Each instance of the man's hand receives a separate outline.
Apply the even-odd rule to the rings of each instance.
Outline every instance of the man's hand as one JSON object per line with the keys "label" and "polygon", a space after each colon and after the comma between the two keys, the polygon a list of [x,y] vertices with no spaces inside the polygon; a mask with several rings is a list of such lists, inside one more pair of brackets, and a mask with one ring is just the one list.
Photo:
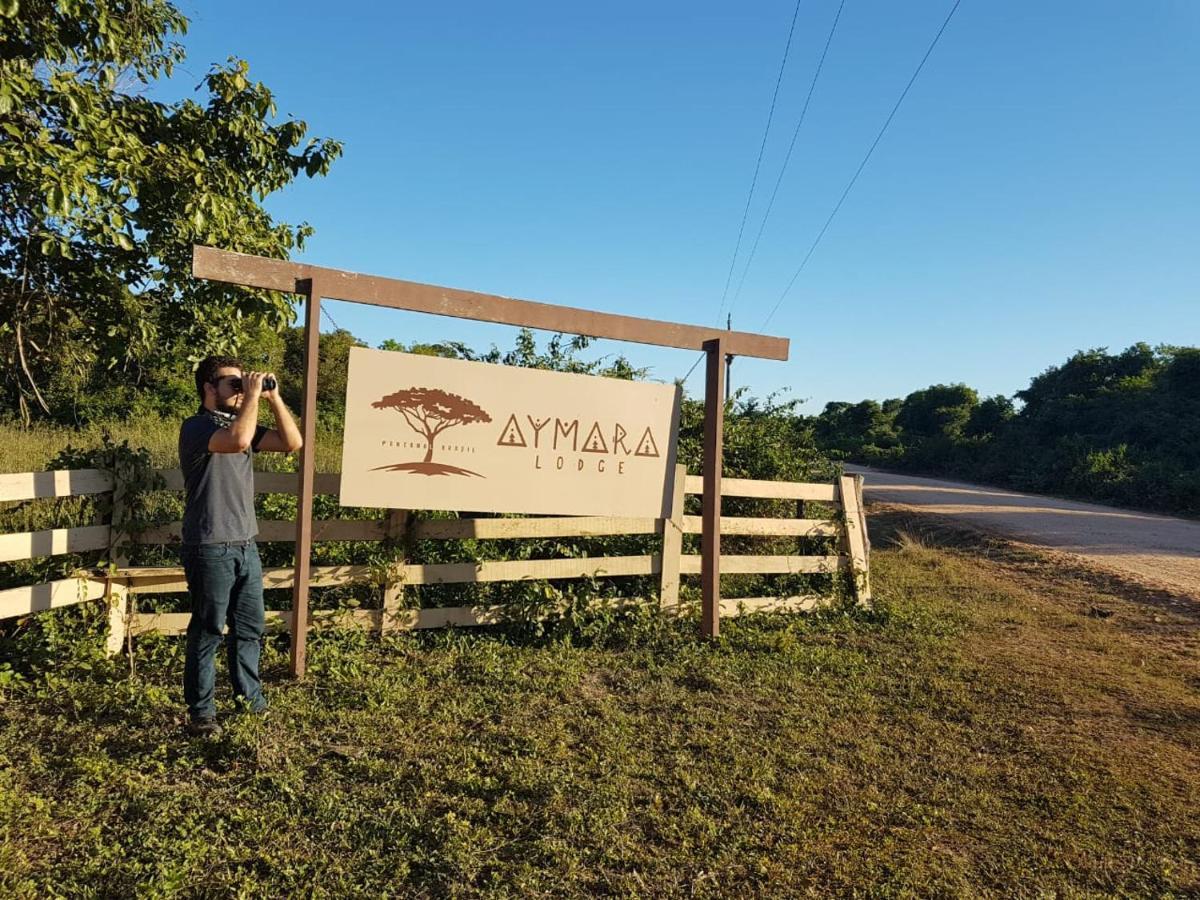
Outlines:
{"label": "man's hand", "polygon": [[262,387],[264,373],[250,372],[242,374],[242,386],[241,399],[237,406],[237,414],[229,428],[221,428],[211,436],[208,447],[210,452],[219,453],[241,453],[251,448],[258,423],[259,402],[263,392]]}
{"label": "man's hand", "polygon": [[259,443],[258,450],[262,452],[292,452],[299,449],[303,443],[302,435],[279,393],[279,380],[273,373],[266,373],[260,377],[275,377],[276,387],[269,391],[263,390],[261,395],[267,397],[276,422],[276,427],[265,434]]}
{"label": "man's hand", "polygon": [[256,372],[252,371],[244,374],[242,381],[243,383],[243,402],[247,404],[256,404],[263,393],[263,380],[266,373]]}

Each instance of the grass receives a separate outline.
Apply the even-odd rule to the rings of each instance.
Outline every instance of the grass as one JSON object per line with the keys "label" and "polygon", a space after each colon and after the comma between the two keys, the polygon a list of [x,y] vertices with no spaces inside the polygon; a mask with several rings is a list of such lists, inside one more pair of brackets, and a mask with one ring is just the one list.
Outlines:
{"label": "grass", "polygon": [[[25,472],[44,471],[60,450],[68,445],[81,449],[92,449],[101,446],[103,432],[107,431],[117,443],[127,439],[131,446],[147,448],[154,464],[159,468],[172,469],[180,467],[177,448],[180,420],[141,416],[135,421],[115,421],[74,428],[39,423],[36,427],[26,429],[12,423],[0,423],[0,445],[3,449],[3,472]],[[320,472],[340,471],[341,451],[341,433],[324,428],[318,424],[316,470]],[[260,464],[268,464],[279,457],[265,455],[256,458]],[[265,424],[272,424],[268,413],[263,420]]]}
{"label": "grass", "polygon": [[180,644],[158,637],[139,644],[134,678],[123,661],[101,663],[70,633],[41,635],[46,662],[26,653],[0,707],[0,894],[8,896],[403,896],[1092,895],[1185,896],[1200,893],[1200,657],[1194,609],[994,544],[875,518],[873,576],[881,602],[878,612],[729,620],[715,645],[694,638],[694,624],[662,625],[644,617],[585,640],[534,642],[495,632],[446,632],[378,641],[357,631],[314,634],[307,680],[286,682],[283,648],[271,644],[265,657],[273,708],[266,719],[229,717],[226,735],[215,741],[186,740],[180,733]]}

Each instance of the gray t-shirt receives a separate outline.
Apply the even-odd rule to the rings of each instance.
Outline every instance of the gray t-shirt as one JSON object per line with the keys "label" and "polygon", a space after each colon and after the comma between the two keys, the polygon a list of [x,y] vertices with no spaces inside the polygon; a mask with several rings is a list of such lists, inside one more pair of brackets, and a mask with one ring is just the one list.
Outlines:
{"label": "gray t-shirt", "polygon": [[257,425],[251,448],[242,453],[211,453],[208,449],[210,439],[217,430],[230,427],[235,418],[231,415],[202,408],[196,414],[183,421],[179,438],[179,459],[185,485],[186,502],[182,528],[182,543],[190,545],[249,540],[257,535],[258,530],[254,510],[253,453],[268,429]]}

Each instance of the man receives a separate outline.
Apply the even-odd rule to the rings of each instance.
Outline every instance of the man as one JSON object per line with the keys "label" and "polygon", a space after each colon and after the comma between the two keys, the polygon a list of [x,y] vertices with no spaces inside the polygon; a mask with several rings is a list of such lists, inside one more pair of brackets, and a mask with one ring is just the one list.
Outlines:
{"label": "man", "polygon": [[[277,388],[264,389],[264,379],[274,379],[273,373],[245,372],[236,358],[215,356],[202,360],[194,375],[201,405],[197,413],[182,422],[179,439],[179,457],[187,494],[182,530],[182,557],[192,608],[187,637],[183,691],[189,714],[189,733],[213,737],[221,732],[215,718],[215,657],[226,623],[229,673],[235,698],[255,712],[266,708],[259,673],[260,644],[264,629],[262,568],[255,541],[258,530],[254,510],[253,453],[258,452],[293,452],[302,446],[302,437]],[[258,425],[259,402],[265,396],[274,415],[275,429]]]}

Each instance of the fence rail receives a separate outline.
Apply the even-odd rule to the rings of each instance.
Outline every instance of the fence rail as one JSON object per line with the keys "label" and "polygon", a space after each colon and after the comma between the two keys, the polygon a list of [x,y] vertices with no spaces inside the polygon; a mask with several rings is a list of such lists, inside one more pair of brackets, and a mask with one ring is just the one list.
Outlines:
{"label": "fence rail", "polygon": [[[314,622],[332,619],[382,631],[491,624],[505,618],[502,606],[471,606],[415,609],[404,608],[404,589],[411,586],[644,576],[660,577],[659,601],[666,610],[678,606],[679,577],[700,574],[701,556],[683,553],[683,535],[701,533],[701,516],[684,515],[684,496],[702,494],[703,478],[686,474],[679,466],[670,518],[574,517],[414,519],[397,510],[383,520],[317,520],[312,523],[315,541],[439,540],[548,538],[658,535],[662,551],[645,555],[447,563],[398,562],[384,572],[382,608],[314,613]],[[829,555],[720,555],[721,575],[850,573],[859,602],[870,601],[869,565],[860,476],[844,476],[828,484],[722,478],[722,496],[797,501],[832,505],[838,518],[780,518],[721,516],[721,535],[838,539],[838,553]],[[130,595],[177,593],[187,591],[182,567],[118,567],[104,577],[84,573],[78,578],[0,590],[0,619],[103,599],[110,604],[109,650],[118,651],[127,633],[179,634],[186,626],[188,613],[141,613],[131,610]],[[0,563],[113,548],[115,530],[108,524],[0,535]],[[0,502],[102,494],[115,489],[111,474],[91,469],[0,475]],[[810,609],[829,601],[826,595],[799,595],[787,597],[721,598],[721,615],[760,610]],[[380,581],[380,570],[366,565],[312,566],[309,584],[318,587]],[[296,494],[296,474],[256,472],[255,493]],[[291,521],[259,520],[260,542],[295,542],[296,523]],[[169,545],[179,542],[181,522],[172,522],[143,531],[137,537],[138,544]],[[264,589],[287,588],[293,585],[294,569],[264,568]],[[338,474],[317,474],[316,493],[337,495],[341,482]],[[183,491],[183,480],[179,470],[160,471],[168,491]],[[289,612],[268,610],[268,626],[290,628]]]}
{"label": "fence rail", "polygon": [[77,470],[56,470],[41,472],[0,474],[0,501],[20,501],[36,499],[86,495],[110,492],[114,486],[112,476],[107,471],[92,469]]}

